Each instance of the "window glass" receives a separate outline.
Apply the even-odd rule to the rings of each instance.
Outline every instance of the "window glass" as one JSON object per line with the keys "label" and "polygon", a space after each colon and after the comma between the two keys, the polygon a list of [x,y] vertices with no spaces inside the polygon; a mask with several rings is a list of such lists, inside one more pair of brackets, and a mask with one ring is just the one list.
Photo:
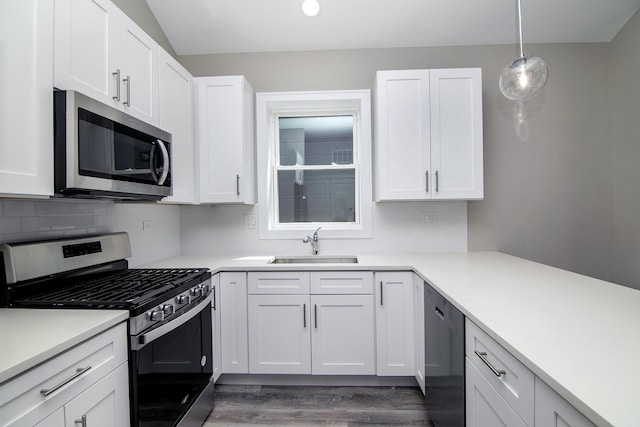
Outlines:
{"label": "window glass", "polygon": [[279,163],[275,165],[278,197],[277,212],[277,222],[281,224],[287,223],[322,222],[346,223],[356,221],[356,168],[354,164],[354,115],[311,115],[295,117],[282,116],[278,118],[278,154]]}
{"label": "window glass", "polygon": [[353,115],[343,116],[280,117],[278,121],[279,129],[279,153],[280,165],[284,166],[295,165],[320,165],[343,164],[353,164]]}

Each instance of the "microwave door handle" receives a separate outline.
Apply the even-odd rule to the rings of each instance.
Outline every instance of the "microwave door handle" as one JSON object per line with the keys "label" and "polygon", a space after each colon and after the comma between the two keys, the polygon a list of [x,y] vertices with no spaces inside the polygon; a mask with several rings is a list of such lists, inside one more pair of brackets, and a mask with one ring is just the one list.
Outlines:
{"label": "microwave door handle", "polygon": [[156,145],[155,141],[152,142],[152,147],[149,154],[149,164],[150,172],[154,181],[159,184],[159,178],[157,172],[155,168],[155,154],[157,146]]}
{"label": "microwave door handle", "polygon": [[169,153],[166,147],[162,141],[159,138],[157,141],[160,148],[163,160],[162,173],[157,181],[158,185],[163,185],[168,176],[170,168],[170,164]]}

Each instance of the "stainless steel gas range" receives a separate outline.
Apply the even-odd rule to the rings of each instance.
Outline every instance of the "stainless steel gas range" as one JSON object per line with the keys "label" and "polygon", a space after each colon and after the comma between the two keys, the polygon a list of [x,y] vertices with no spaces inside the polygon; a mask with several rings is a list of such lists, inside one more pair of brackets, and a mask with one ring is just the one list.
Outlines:
{"label": "stainless steel gas range", "polygon": [[76,238],[17,243],[0,245],[0,307],[40,308],[125,309],[129,311],[129,358],[131,413],[131,426],[201,426],[213,407],[213,361],[211,311],[210,306],[212,297],[211,274],[208,269],[129,269],[126,259],[131,256],[129,237],[125,232]]}

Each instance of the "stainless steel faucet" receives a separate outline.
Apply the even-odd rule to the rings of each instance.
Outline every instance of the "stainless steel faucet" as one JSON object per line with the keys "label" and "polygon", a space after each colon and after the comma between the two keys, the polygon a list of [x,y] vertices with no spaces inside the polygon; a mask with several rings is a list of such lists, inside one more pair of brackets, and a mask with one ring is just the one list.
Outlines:
{"label": "stainless steel faucet", "polygon": [[307,235],[302,239],[303,243],[310,243],[312,248],[312,254],[317,256],[319,248],[319,243],[318,232],[321,228],[322,227],[318,227],[314,232],[312,237]]}

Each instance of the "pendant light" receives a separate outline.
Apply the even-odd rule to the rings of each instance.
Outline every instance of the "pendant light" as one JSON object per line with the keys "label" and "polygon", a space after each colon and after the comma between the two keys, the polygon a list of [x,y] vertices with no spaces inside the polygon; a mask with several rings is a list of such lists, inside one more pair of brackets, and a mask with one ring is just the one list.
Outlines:
{"label": "pendant light", "polygon": [[545,86],[548,78],[548,71],[546,63],[538,57],[534,56],[525,56],[523,50],[522,21],[521,4],[520,0],[516,0],[517,6],[517,16],[519,43],[519,49],[520,57],[505,67],[500,76],[499,83],[500,90],[504,96],[512,100],[522,101],[532,98],[541,92]]}
{"label": "pendant light", "polygon": [[304,14],[310,17],[316,16],[319,13],[320,9],[320,5],[317,0],[304,0],[301,6],[302,10]]}

